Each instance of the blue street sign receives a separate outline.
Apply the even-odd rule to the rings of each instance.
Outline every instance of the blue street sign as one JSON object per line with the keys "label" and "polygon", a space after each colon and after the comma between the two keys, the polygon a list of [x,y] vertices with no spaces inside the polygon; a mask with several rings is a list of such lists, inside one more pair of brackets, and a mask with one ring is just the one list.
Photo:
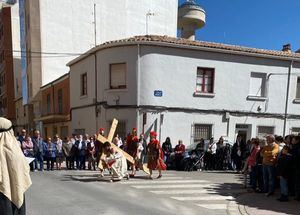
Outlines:
{"label": "blue street sign", "polygon": [[163,91],[161,90],[155,90],[154,92],[154,96],[157,97],[162,97],[163,95]]}

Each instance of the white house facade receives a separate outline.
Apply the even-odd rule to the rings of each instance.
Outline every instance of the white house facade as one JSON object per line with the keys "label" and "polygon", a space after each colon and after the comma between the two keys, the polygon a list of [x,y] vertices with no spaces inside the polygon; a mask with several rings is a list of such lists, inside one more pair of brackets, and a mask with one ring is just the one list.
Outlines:
{"label": "white house facade", "polygon": [[85,54],[68,63],[70,67],[71,128],[74,133],[96,133],[100,126],[108,129],[113,118],[117,118],[120,122],[116,132],[123,137],[135,126],[139,132],[148,135],[151,130],[157,130],[161,142],[168,136],[174,143],[181,138],[187,145],[198,141],[202,138],[207,139],[212,136],[216,138],[223,136],[230,141],[234,141],[238,133],[246,139],[257,136],[261,137],[269,133],[281,135],[300,132],[300,55],[289,51],[271,51],[213,43],[158,36],[138,36],[132,38],[106,43],[92,49]]}
{"label": "white house facade", "polygon": [[154,1],[144,0],[57,0],[19,0],[20,22],[21,35],[20,40],[21,44],[22,80],[22,99],[28,113],[26,116],[29,122],[28,129],[32,129],[37,128],[41,131],[43,126],[37,119],[41,117],[41,97],[40,88],[44,86],[69,72],[66,63],[93,47],[108,41],[149,33],[159,35],[166,35],[175,37],[177,33],[177,22],[178,0],[156,0]]}

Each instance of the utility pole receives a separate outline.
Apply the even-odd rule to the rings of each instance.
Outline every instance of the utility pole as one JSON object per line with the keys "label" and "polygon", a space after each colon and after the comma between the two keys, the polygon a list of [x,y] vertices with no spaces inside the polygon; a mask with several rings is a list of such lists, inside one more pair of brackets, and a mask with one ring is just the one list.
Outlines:
{"label": "utility pole", "polygon": [[94,44],[96,47],[97,43],[97,34],[96,19],[96,3],[94,3],[94,15],[93,13],[94,17]]}
{"label": "utility pole", "polygon": [[293,66],[293,61],[291,61],[291,63],[289,67],[288,74],[287,86],[286,97],[285,106],[284,121],[283,133],[283,137],[285,137],[286,131],[287,116],[288,108],[289,97],[290,81],[291,73]]}
{"label": "utility pole", "polygon": [[148,27],[149,23],[149,19],[151,15],[152,16],[156,15],[149,10],[146,14],[146,35],[148,35],[148,31],[149,25]]}

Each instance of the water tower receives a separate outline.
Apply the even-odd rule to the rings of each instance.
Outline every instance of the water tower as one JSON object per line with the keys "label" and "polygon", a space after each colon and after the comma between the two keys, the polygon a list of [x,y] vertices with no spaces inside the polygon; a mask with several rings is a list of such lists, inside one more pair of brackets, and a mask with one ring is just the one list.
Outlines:
{"label": "water tower", "polygon": [[206,16],[205,11],[202,7],[193,0],[185,0],[187,1],[180,6],[179,5],[178,14],[178,27],[181,31],[181,37],[186,39],[195,40],[195,31],[198,29],[202,28],[205,24],[205,20]]}

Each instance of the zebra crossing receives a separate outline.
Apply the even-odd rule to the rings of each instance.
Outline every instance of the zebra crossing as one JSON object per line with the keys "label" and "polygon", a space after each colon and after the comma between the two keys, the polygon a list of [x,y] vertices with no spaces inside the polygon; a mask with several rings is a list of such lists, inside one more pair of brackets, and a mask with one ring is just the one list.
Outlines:
{"label": "zebra crossing", "polygon": [[234,201],[235,198],[234,195],[243,191],[242,189],[233,189],[229,187],[224,187],[220,188],[221,183],[217,183],[206,180],[199,179],[199,180],[185,176],[179,176],[172,174],[164,174],[162,178],[157,180],[152,180],[138,179],[134,178],[127,181],[123,181],[119,183],[128,185],[130,188],[145,192],[151,193],[160,197],[167,198],[177,201],[182,202],[186,202],[205,209],[212,210],[227,211],[227,206],[230,201]]}

